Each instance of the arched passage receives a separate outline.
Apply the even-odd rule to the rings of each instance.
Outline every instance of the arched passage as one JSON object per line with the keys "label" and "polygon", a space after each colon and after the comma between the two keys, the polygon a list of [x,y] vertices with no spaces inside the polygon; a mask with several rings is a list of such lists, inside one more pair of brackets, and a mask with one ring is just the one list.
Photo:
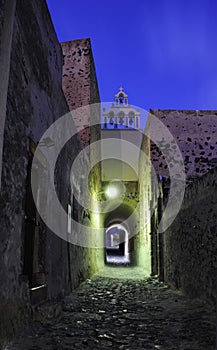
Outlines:
{"label": "arched passage", "polygon": [[106,229],[106,243],[105,260],[107,264],[111,263],[120,264],[128,264],[130,263],[129,242],[129,233],[125,227],[123,225],[119,224],[113,224]]}
{"label": "arched passage", "polygon": [[119,207],[114,210],[110,212],[108,211],[104,217],[105,237],[105,264],[126,264],[135,265],[135,260],[134,238],[137,233],[137,222],[135,213],[133,208],[129,205],[123,202]]}

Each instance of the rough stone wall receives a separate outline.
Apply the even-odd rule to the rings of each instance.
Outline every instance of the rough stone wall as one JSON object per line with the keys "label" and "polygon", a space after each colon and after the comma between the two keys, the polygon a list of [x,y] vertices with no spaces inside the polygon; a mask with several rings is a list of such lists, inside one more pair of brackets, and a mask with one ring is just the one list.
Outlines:
{"label": "rough stone wall", "polygon": [[[99,193],[101,190],[101,171],[100,164],[95,164],[96,159],[100,159],[100,147],[94,143],[100,139],[100,99],[96,74],[90,39],[88,38],[61,43],[62,47],[64,61],[63,64],[63,79],[62,86],[69,108],[72,113],[76,128],[82,144],[82,149],[85,149],[85,153],[89,162],[89,168],[91,172],[89,179],[89,188],[92,195]],[[84,262],[84,266],[80,265],[81,276],[88,277],[91,273],[96,272],[99,268],[104,263],[103,250],[74,247],[72,249],[77,252],[76,255],[83,255],[82,259],[77,259]],[[94,227],[99,225],[100,219],[93,213],[85,211],[87,215],[85,218],[85,225]],[[89,152],[88,145],[95,145]],[[91,127],[90,128],[90,122],[98,125]],[[84,213],[80,212],[80,218]],[[84,195],[81,190],[81,195]],[[82,223],[82,219],[79,221]]]}
{"label": "rough stone wall", "polygon": [[2,0],[0,3],[0,74],[1,78],[0,83],[0,189],[1,187],[2,161],[3,153],[4,131],[6,115],[7,95],[9,79],[10,65],[10,61],[12,41],[12,37],[13,27],[15,12],[16,4],[16,0],[10,0],[6,1]]}
{"label": "rough stone wall", "polygon": [[[70,110],[74,110],[81,107],[100,102],[99,92],[93,58],[91,48],[90,39],[86,38],[87,39],[82,39],[61,43],[62,47],[64,60],[63,69],[63,89]],[[90,119],[90,111],[86,111],[85,116],[79,114],[73,118],[84,147],[89,145],[90,141],[90,131],[89,127]]]}
{"label": "rough stone wall", "polygon": [[[30,313],[30,295],[28,278],[23,269],[24,265],[24,247],[27,173],[28,166],[32,156],[30,149],[30,139],[36,144],[49,126],[57,119],[68,111],[68,106],[62,90],[62,51],[57,39],[46,4],[44,0],[25,0],[17,2],[13,32],[8,93],[7,98],[7,112],[4,133],[4,141],[2,171],[2,185],[0,197],[0,224],[1,228],[0,261],[0,346],[14,333],[21,322],[28,321]],[[67,243],[59,238],[47,229],[39,218],[38,238],[43,241],[44,257],[44,270],[46,286],[46,295],[48,299],[61,297],[64,293],[70,290],[69,281],[68,250]],[[70,156],[66,148],[61,157],[57,171],[59,182],[57,190],[62,204],[66,208],[70,200],[69,171]],[[77,282],[79,271],[79,262],[74,256],[70,265],[74,275],[72,282],[73,287]],[[74,146],[70,148],[70,154],[73,149],[77,150],[75,141]],[[40,249],[37,254],[41,254]]]}
{"label": "rough stone wall", "polygon": [[217,201],[216,195],[217,185],[217,168],[215,168],[189,186],[186,190],[184,199],[181,210],[172,225],[168,228],[164,234],[164,259],[165,263],[164,268],[164,280],[174,287],[180,288],[188,295],[192,297],[200,297],[206,299],[215,305],[216,299],[217,247],[217,232],[216,223]]}
{"label": "rough stone wall", "polygon": [[2,34],[2,30],[4,21],[4,13],[5,5],[6,1],[5,0],[1,0],[0,3],[0,29]]}
{"label": "rough stone wall", "polygon": [[[187,180],[191,180],[200,177],[217,164],[217,139],[216,141],[217,125],[216,121],[217,115],[217,111],[173,110],[150,110],[150,113],[159,119],[170,131],[178,145],[181,151],[183,156]],[[155,144],[151,143],[151,155],[152,163],[159,175],[168,176],[168,166],[162,156]],[[162,139],[161,142],[162,149],[167,146],[167,141]]]}
{"label": "rough stone wall", "polygon": [[[100,98],[96,73],[94,61],[91,46],[90,38],[76,40],[61,43],[63,52],[64,63],[63,64],[63,79],[62,86],[70,111],[74,110],[78,110],[78,112],[73,113],[73,119],[84,149],[86,147],[100,139]],[[100,192],[101,170],[99,164],[94,167],[90,181],[91,191]],[[100,158],[100,151],[99,147],[94,147],[89,155],[88,149],[86,149],[90,162],[90,168],[95,164],[95,159]],[[81,114],[79,111],[79,107],[83,107]],[[96,125],[90,128],[90,122]]]}
{"label": "rough stone wall", "polygon": [[153,250],[153,237],[155,237],[155,232],[153,232],[151,217],[153,213],[153,208],[157,208],[157,201],[156,197],[159,195],[152,182],[152,174],[150,160],[150,140],[145,134],[142,140],[140,157],[139,164],[139,186],[140,208],[140,233],[138,241],[138,256],[141,261],[141,265],[143,265],[147,275],[156,274],[155,263],[156,265],[156,257],[152,255],[157,253]]}

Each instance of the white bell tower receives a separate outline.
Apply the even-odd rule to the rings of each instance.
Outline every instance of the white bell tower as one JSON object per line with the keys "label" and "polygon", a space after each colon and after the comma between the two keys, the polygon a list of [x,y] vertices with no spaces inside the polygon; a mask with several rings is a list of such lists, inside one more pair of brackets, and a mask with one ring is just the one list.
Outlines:
{"label": "white bell tower", "polygon": [[140,129],[140,110],[137,108],[133,108],[128,102],[128,95],[124,91],[123,87],[120,87],[118,93],[114,97],[114,101],[109,109],[103,109],[102,122],[102,129],[132,129],[136,130]]}

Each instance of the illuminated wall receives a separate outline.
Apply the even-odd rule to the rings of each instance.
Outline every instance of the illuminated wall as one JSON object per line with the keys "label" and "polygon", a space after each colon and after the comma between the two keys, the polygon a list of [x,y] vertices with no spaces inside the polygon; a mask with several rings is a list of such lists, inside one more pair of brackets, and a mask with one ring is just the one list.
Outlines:
{"label": "illuminated wall", "polygon": [[152,186],[151,172],[150,155],[150,141],[145,135],[142,141],[140,157],[139,162],[139,182],[140,204],[140,231],[137,239],[138,253],[138,264],[144,267],[146,275],[150,275],[152,271],[151,264],[152,263],[151,258],[151,208]]}

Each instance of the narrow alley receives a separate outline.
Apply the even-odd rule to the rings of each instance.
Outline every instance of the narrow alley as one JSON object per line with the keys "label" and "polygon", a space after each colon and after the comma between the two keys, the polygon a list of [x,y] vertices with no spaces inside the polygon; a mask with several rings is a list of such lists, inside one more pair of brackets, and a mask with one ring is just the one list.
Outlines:
{"label": "narrow alley", "polygon": [[63,301],[62,306],[42,308],[38,307],[38,311],[35,315],[36,320],[11,344],[7,346],[4,350],[37,350],[108,349],[167,350],[215,350],[215,310],[210,308],[198,299],[188,299],[179,291],[172,290],[166,285],[154,278],[144,278],[141,269],[130,267],[111,267],[107,266],[103,272],[97,274],[84,282]]}
{"label": "narrow alley", "polygon": [[[203,109],[207,94],[207,76],[198,104],[176,103],[175,86],[181,86],[178,78],[169,83],[170,73],[178,69],[181,57],[185,59],[190,46],[179,55],[177,64],[154,79],[155,73],[160,71],[153,66],[156,57],[161,59],[161,52],[147,61],[147,75],[142,74],[142,66],[137,63],[137,57],[147,57],[151,50],[141,56],[140,50],[143,34],[138,31],[139,42],[129,33],[139,25],[137,16],[130,14],[126,30],[122,22],[127,4],[119,2],[121,13],[108,0],[105,6],[111,6],[111,17],[103,10],[101,16],[92,11],[94,4],[103,9],[104,2],[68,1],[67,5],[57,1],[37,0],[0,0],[0,254],[0,350],[83,350],[87,349],[160,350],[216,350],[217,242],[217,111],[212,104]],[[53,16],[48,7],[48,2],[56,4],[59,16],[65,8],[69,17],[60,27],[62,32],[68,26],[69,30],[67,37],[59,38]],[[109,46],[98,24],[106,22],[106,18],[110,21],[106,29],[114,44],[121,43],[119,52],[115,52],[113,45]],[[85,8],[86,16],[79,12],[79,27],[74,28],[75,8],[78,4]],[[184,83],[187,99],[199,91]],[[76,34],[85,24],[89,27],[84,37]],[[92,22],[97,29],[97,37],[89,29]],[[125,65],[125,57],[132,57],[129,68]],[[198,75],[193,74],[195,88],[198,84]],[[109,84],[103,81],[105,73],[109,75]],[[110,26],[115,32],[115,37],[110,36]],[[114,14],[119,15],[116,29]],[[185,29],[193,28],[190,14],[190,23]],[[166,53],[174,52],[160,45]],[[173,94],[165,90],[167,83]],[[100,49],[96,49],[99,34]],[[140,8],[132,2],[132,9]],[[143,19],[147,25],[147,11]],[[213,49],[204,51],[214,54]],[[99,70],[98,61],[103,68]],[[141,104],[137,105],[139,95]]]}

